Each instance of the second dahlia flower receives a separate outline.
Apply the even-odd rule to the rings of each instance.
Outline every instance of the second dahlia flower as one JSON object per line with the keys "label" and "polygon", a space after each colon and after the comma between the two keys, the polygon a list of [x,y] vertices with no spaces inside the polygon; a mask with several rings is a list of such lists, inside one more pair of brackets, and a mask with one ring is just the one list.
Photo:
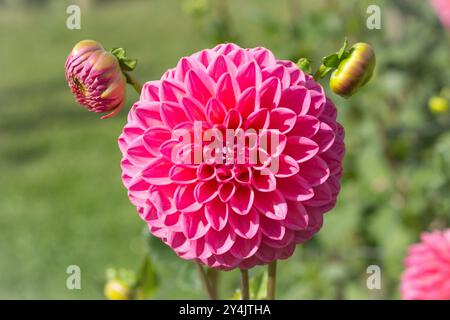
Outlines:
{"label": "second dahlia flower", "polygon": [[[247,268],[290,257],[293,253],[296,245],[310,239],[322,226],[323,214],[334,207],[340,188],[341,164],[344,153],[343,128],[336,120],[336,107],[326,97],[322,87],[290,61],[278,60],[265,48],[244,49],[230,43],[203,50],[180,60],[176,67],[165,72],[160,80],[146,82],[139,99],[130,110],[127,122],[118,140],[122,155],[122,177],[130,199],[148,225],[151,233],[162,240],[184,259],[194,259],[212,267],[222,269]],[[243,137],[244,148],[239,149],[233,143]],[[253,160],[252,153],[257,150],[258,158]]]}
{"label": "second dahlia flower", "polygon": [[446,28],[450,29],[450,0],[430,0],[430,2],[432,6],[439,18],[441,22]]}
{"label": "second dahlia flower", "polygon": [[437,231],[422,234],[420,243],[410,246],[405,262],[406,268],[402,276],[401,283],[401,294],[403,299],[408,300],[450,300],[450,229],[442,231]]}
{"label": "second dahlia flower", "polygon": [[102,119],[114,116],[121,108],[125,101],[126,79],[122,72],[119,62],[115,56],[111,53],[106,51],[98,42],[91,40],[83,40],[76,44],[67,58],[65,66],[66,70],[66,79],[72,92],[79,103],[85,107],[90,111],[98,113],[110,112],[109,114],[102,117]]}

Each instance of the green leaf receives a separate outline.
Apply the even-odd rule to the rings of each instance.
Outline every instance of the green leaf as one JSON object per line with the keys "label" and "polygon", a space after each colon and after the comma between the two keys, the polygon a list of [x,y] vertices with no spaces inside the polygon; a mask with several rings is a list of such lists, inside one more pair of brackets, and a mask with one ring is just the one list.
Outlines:
{"label": "green leaf", "polygon": [[137,64],[137,59],[130,59],[126,57],[126,52],[124,48],[114,48],[109,51],[118,59],[118,60],[121,67],[122,71],[132,71],[136,68]]}
{"label": "green leaf", "polygon": [[151,298],[154,294],[158,286],[158,278],[150,258],[146,255],[140,272],[139,277],[134,288],[136,294],[136,298],[141,299],[147,299]]}
{"label": "green leaf", "polygon": [[249,283],[250,297],[253,300],[262,300],[266,298],[267,296],[267,287],[268,275],[266,270],[265,270],[256,276],[251,278]]}
{"label": "green leaf", "polygon": [[346,36],[344,42],[344,43],[340,50],[339,49],[338,56],[339,60],[342,61],[347,56],[348,52],[347,53],[348,45],[348,40]]}
{"label": "green leaf", "polygon": [[339,65],[340,61],[339,57],[337,53],[335,53],[324,57],[322,62],[325,67],[330,68],[337,68]]}

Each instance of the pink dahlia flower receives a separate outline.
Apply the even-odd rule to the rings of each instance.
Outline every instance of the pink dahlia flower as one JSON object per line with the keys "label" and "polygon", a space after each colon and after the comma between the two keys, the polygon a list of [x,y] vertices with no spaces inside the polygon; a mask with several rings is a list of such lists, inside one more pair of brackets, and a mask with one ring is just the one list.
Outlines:
{"label": "pink dahlia flower", "polygon": [[[151,233],[160,238],[184,259],[195,259],[209,266],[222,269],[247,268],[290,257],[294,253],[295,245],[309,240],[322,226],[323,214],[334,207],[340,188],[341,164],[344,153],[343,128],[336,120],[336,107],[326,97],[322,87],[290,61],[278,60],[265,48],[244,49],[230,43],[203,50],[180,60],[175,68],[168,70],[160,80],[147,82],[143,88],[140,99],[131,109],[128,120],[119,139],[119,145],[122,152],[122,177],[130,199],[148,225]],[[213,131],[214,146],[204,138],[209,130]],[[246,143],[237,146],[230,143],[243,136]],[[252,155],[257,150],[256,160]],[[220,134],[226,132],[226,139]]]}
{"label": "pink dahlia flower", "polygon": [[84,40],[77,43],[67,58],[65,66],[66,72],[66,79],[72,92],[79,103],[84,106],[90,111],[99,113],[112,112],[102,117],[102,119],[114,116],[121,108],[125,101],[126,79],[122,72],[117,58],[111,53],[106,51],[98,42],[91,40]]}
{"label": "pink dahlia flower", "polygon": [[450,0],[430,0],[430,2],[436,13],[438,15],[441,22],[445,27],[450,29]]}
{"label": "pink dahlia flower", "polygon": [[405,261],[406,268],[402,276],[401,283],[401,294],[403,299],[408,300],[450,300],[450,229],[442,231],[436,231],[429,233],[423,233],[421,236],[422,243],[411,245]]}

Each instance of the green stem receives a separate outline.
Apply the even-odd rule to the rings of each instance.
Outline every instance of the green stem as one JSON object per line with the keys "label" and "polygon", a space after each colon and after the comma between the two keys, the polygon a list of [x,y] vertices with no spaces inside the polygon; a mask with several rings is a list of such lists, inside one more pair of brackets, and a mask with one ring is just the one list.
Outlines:
{"label": "green stem", "polygon": [[276,285],[276,270],[277,262],[276,260],[274,261],[268,265],[268,275],[267,294],[267,299],[269,300],[273,300],[275,299]]}
{"label": "green stem", "polygon": [[138,94],[140,94],[142,89],[142,85],[134,78],[128,73],[127,72],[123,72],[126,78],[127,83],[131,85],[135,90]]}
{"label": "green stem", "polygon": [[240,269],[241,277],[241,288],[242,300],[250,300],[249,287],[249,281],[248,270]]}
{"label": "green stem", "polygon": [[204,288],[210,300],[216,300],[216,296],[210,282],[208,278],[208,276],[203,267],[200,263],[196,262],[195,264],[202,283]]}

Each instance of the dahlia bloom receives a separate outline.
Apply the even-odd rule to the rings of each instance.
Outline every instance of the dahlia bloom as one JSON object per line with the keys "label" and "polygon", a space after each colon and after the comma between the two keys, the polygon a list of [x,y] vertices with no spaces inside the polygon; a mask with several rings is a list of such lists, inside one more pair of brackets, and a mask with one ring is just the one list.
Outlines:
{"label": "dahlia bloom", "polygon": [[[278,60],[265,48],[244,49],[229,42],[180,59],[176,67],[165,72],[160,80],[147,82],[143,87],[139,101],[134,104],[129,113],[128,120],[118,141],[122,154],[122,178],[130,199],[153,235],[160,238],[182,258],[196,260],[211,267],[227,270],[238,267],[244,269],[289,257],[294,253],[295,245],[309,240],[322,226],[323,214],[334,207],[340,188],[341,164],[344,153],[344,129],[336,120],[336,107],[326,97],[322,87],[290,61]],[[250,142],[241,148],[227,144],[230,131],[232,142],[243,136]],[[214,139],[201,139],[212,129]],[[257,149],[257,160],[250,156]],[[218,143],[211,147],[212,140]],[[226,140],[222,135],[226,131]]]}
{"label": "dahlia bloom", "polygon": [[450,0],[430,0],[430,2],[441,22],[445,27],[450,29]]}
{"label": "dahlia bloom", "polygon": [[79,103],[84,106],[90,111],[98,113],[111,112],[111,113],[102,117],[102,119],[108,118],[113,116],[119,112],[125,101],[126,79],[122,72],[117,58],[111,53],[106,51],[98,42],[91,40],[83,40],[76,44],[66,60],[65,68],[66,79],[72,92]]}
{"label": "dahlia bloom", "polygon": [[421,236],[421,243],[410,246],[408,254],[405,260],[405,264],[406,268],[402,276],[400,289],[402,298],[406,300],[450,300],[450,229],[442,231],[436,231],[429,233],[423,233]]}

